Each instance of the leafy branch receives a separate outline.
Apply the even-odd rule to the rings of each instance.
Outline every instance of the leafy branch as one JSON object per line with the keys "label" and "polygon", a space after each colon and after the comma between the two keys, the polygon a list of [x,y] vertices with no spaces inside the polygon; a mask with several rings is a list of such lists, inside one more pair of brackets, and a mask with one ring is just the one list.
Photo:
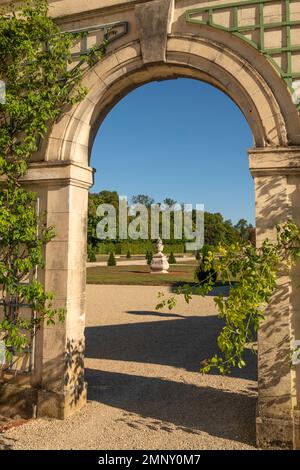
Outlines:
{"label": "leafy branch", "polygon": [[[209,273],[217,272],[222,283],[228,283],[230,287],[228,296],[220,295],[213,299],[218,310],[218,316],[224,320],[225,324],[218,337],[217,342],[220,353],[202,362],[201,373],[208,373],[212,368],[216,368],[223,374],[229,373],[232,368],[237,367],[241,368],[245,366],[244,354],[246,346],[254,341],[257,330],[264,319],[264,312],[278,286],[278,277],[291,269],[300,257],[300,229],[291,219],[276,227],[277,233],[276,243],[272,243],[267,238],[258,249],[250,243],[244,242],[237,242],[228,246],[220,244],[209,251],[203,260],[203,270],[208,273],[206,279],[193,287],[186,285],[177,290],[177,294],[183,294],[188,303],[194,295],[204,296],[211,292],[215,284],[213,278]],[[176,298],[172,297],[167,299],[160,293],[157,309],[166,308],[172,309],[176,303]]]}
{"label": "leafy branch", "polygon": [[86,71],[104,56],[111,31],[102,43],[81,57],[78,66],[73,66],[72,49],[81,36],[77,34],[61,32],[53,20],[48,17],[48,5],[46,0],[28,0],[21,5],[12,3],[0,11],[0,80],[6,84],[5,102],[0,102],[0,319],[0,339],[5,346],[6,361],[10,364],[14,355],[24,352],[30,347],[32,336],[45,321],[48,325],[64,320],[65,310],[53,307],[54,294],[46,291],[36,275],[38,270],[44,268],[43,250],[45,246],[55,235],[54,227],[47,226],[45,215],[39,215],[37,209],[37,196],[22,185],[22,179],[27,171],[30,160],[39,147],[39,143],[65,109],[81,101],[88,91],[80,84]]}

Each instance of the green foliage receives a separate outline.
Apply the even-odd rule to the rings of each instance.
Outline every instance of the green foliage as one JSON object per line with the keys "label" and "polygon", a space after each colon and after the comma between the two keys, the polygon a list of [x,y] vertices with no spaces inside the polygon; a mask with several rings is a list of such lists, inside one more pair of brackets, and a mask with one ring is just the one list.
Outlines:
{"label": "green foliage", "polygon": [[153,203],[154,205],[154,199],[147,195],[140,194],[132,197],[132,204],[142,204],[149,208],[150,208]]}
{"label": "green foliage", "polygon": [[204,245],[201,250],[198,251],[200,260],[199,259],[199,264],[196,269],[195,272],[195,278],[199,283],[203,283],[208,281],[209,280],[214,284],[216,283],[217,279],[217,272],[213,269],[208,269],[207,266],[207,258],[213,247],[208,245]]}
{"label": "green foliage", "polygon": [[[277,280],[279,276],[287,273],[300,257],[300,230],[293,221],[289,220],[277,227],[277,240],[272,244],[267,238],[260,248],[256,248],[250,243],[241,240],[229,245],[220,244],[216,247],[212,247],[207,253],[204,260],[204,268],[206,272],[213,270],[219,273],[222,282],[231,284],[231,280],[235,279],[227,297],[221,295],[214,298],[220,317],[224,320],[225,324],[217,340],[220,354],[204,361],[201,371],[206,374],[213,368],[217,368],[222,374],[229,373],[234,366],[241,368],[245,366],[244,354],[246,345],[254,341],[256,332],[264,318],[264,312],[277,288]],[[178,294],[184,294],[185,300],[189,303],[194,294],[207,295],[212,289],[214,285],[213,279],[208,278],[193,289],[188,286],[178,289]],[[174,298],[166,299],[160,294],[158,308],[174,306]]]}
{"label": "green foliage", "polygon": [[[55,236],[54,228],[46,226],[43,216],[38,215],[38,202],[36,196],[22,187],[22,179],[26,174],[29,160],[38,149],[41,140],[66,106],[71,106],[82,99],[86,91],[81,85],[82,76],[89,66],[101,57],[105,51],[105,44],[84,57],[78,67],[68,68],[67,64],[71,62],[71,49],[79,37],[69,33],[61,33],[57,25],[48,15],[48,6],[46,0],[30,0],[16,8],[13,3],[2,9],[0,16],[0,78],[6,85],[6,103],[0,103],[0,174],[2,178],[0,190],[0,276],[1,294],[0,307],[4,317],[0,323],[1,339],[5,344],[8,365],[15,354],[21,353],[30,346],[31,338],[44,321],[49,325],[64,319],[65,310],[53,308],[53,294],[45,291],[43,285],[37,280],[36,271],[44,266],[43,253],[44,246]],[[23,313],[25,306],[34,312],[29,320]]]}
{"label": "green foliage", "polygon": [[[97,237],[96,232],[97,224],[102,219],[96,215],[97,207],[101,204],[110,204],[114,206],[118,214],[119,201],[119,197],[117,192],[104,190],[98,193],[90,193],[88,203],[88,228],[87,232],[88,244],[94,247],[98,247],[99,243],[99,239]],[[112,250],[109,248],[108,252]],[[118,222],[118,216],[117,218],[117,224]]]}
{"label": "green foliage", "polygon": [[152,251],[148,251],[146,255],[147,264],[150,265],[151,265],[152,259],[153,259],[153,255]]}
{"label": "green foliage", "polygon": [[240,219],[236,225],[234,227],[238,234],[241,239],[246,241],[250,241],[253,230],[253,228],[252,224],[250,224],[244,219]]}
{"label": "green foliage", "polygon": [[204,212],[204,236],[205,244],[217,246],[220,243],[228,244],[236,242],[240,239],[239,234],[235,228],[232,224],[230,220],[224,220],[222,215],[219,213],[214,213]]}
{"label": "green foliage", "polygon": [[127,259],[130,259],[131,257],[131,252],[132,251],[128,250],[126,256]]}
{"label": "green foliage", "polygon": [[[0,77],[6,84],[6,104],[1,105],[0,151],[1,155],[1,169],[5,174],[11,171],[11,165],[14,164],[16,173],[22,175],[27,171],[23,160],[37,150],[39,139],[43,138],[49,127],[49,123],[55,122],[64,106],[74,104],[82,99],[87,91],[79,84],[87,66],[69,68],[65,66],[72,61],[71,50],[78,37],[68,33],[61,33],[54,21],[47,16],[48,6],[46,0],[32,0],[25,3],[21,13],[16,10],[13,4],[0,17]],[[103,51],[99,51],[99,57],[103,55]]]}
{"label": "green foliage", "polygon": [[195,255],[195,259],[200,261],[201,259],[201,255],[200,250],[198,250]]}
{"label": "green foliage", "polygon": [[110,254],[107,262],[107,266],[116,266],[116,261],[115,256],[113,252],[110,252]]}
{"label": "green foliage", "polygon": [[[89,198],[88,223],[88,243],[96,247],[98,253],[106,254],[112,251],[119,254],[126,254],[129,248],[132,254],[142,254],[152,250],[151,230],[149,230],[149,240],[122,240],[118,239],[119,227],[119,196],[117,192],[105,190],[98,193],[90,193]],[[225,221],[221,214],[213,214],[206,212],[204,213],[205,223],[205,237],[206,243],[216,245],[221,242],[226,244],[235,242],[241,239],[250,239],[250,235],[253,237],[254,228],[243,219],[234,227],[230,221]],[[97,207],[104,203],[114,205],[116,210],[117,240],[99,240],[96,235],[96,227],[101,218],[96,216]],[[163,239],[165,254],[176,253],[185,253],[185,241],[184,233],[180,242],[174,238],[174,212],[170,213],[170,239]],[[146,195],[138,195],[133,197],[133,202],[145,204],[148,208],[148,214],[149,228],[151,223],[151,214],[150,205],[154,202],[152,198]],[[177,202],[170,198],[166,198],[162,206],[162,210],[165,204],[171,206]],[[160,214],[160,234],[162,231],[162,214]],[[131,221],[132,217],[129,215],[127,220]],[[192,217],[196,217],[195,212]]]}
{"label": "green foliage", "polygon": [[177,201],[171,198],[165,198],[163,202],[166,205],[170,207],[175,206],[175,205],[177,202]]}
{"label": "green foliage", "polygon": [[89,244],[87,246],[87,258],[89,262],[95,262],[97,261],[96,254],[96,248]]}
{"label": "green foliage", "polygon": [[118,243],[115,243],[115,254],[120,255],[122,254],[122,244],[120,242],[116,242]]}
{"label": "green foliage", "polygon": [[176,262],[177,262],[173,252],[171,252],[168,259],[169,264],[176,264]]}

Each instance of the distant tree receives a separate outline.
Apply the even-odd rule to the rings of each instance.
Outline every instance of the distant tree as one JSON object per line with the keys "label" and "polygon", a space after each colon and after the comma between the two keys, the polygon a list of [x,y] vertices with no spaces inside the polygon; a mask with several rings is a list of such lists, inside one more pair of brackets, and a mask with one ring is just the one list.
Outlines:
{"label": "distant tree", "polygon": [[110,254],[107,262],[107,266],[116,266],[116,260],[113,252],[110,252]]}
{"label": "distant tree", "polygon": [[101,203],[110,204],[111,204],[117,209],[118,209],[119,203],[119,195],[117,191],[102,190],[102,191],[98,193],[98,196],[101,201]]}
{"label": "distant tree", "polygon": [[155,200],[149,196],[147,195],[139,194],[132,197],[132,204],[142,204],[149,208],[150,208],[153,203],[154,205]]}
{"label": "distant tree", "polygon": [[165,198],[167,199],[164,199],[163,203],[168,206],[170,207],[175,206],[176,203],[177,205],[177,201],[173,200],[175,199],[169,198]]}
{"label": "distant tree", "polygon": [[232,224],[230,220],[224,220],[223,216],[219,213],[214,213],[204,212],[204,236],[205,244],[212,245],[214,246],[220,243],[230,244],[238,240],[239,238],[238,232]]}
{"label": "distant tree", "polygon": [[[205,244],[216,246],[220,243],[226,244],[230,244],[240,240],[250,241],[255,244],[255,229],[244,219],[240,219],[235,226],[230,220],[225,220],[220,213],[214,213],[204,212],[204,238]],[[117,220],[117,235],[119,224],[119,194],[115,191],[104,190],[97,193],[92,193],[89,195],[88,218],[88,244],[97,249],[99,241],[96,235],[96,228],[100,218],[96,216],[97,207],[102,203],[111,204],[116,208]],[[150,234],[151,216],[150,206],[154,203],[154,199],[147,195],[140,194],[132,197],[132,204],[144,204],[148,209],[149,234]],[[167,243],[174,243],[174,212],[170,213],[170,240],[163,240]],[[162,206],[162,210],[167,204],[170,208],[175,205],[176,201],[170,198],[165,198]],[[121,253],[122,243],[128,243],[125,241],[117,240],[116,249],[116,253]],[[160,233],[162,233],[162,217],[159,218]],[[196,223],[196,211],[193,209],[193,222]],[[183,230],[183,235],[182,239],[183,243],[186,241]],[[132,219],[129,213],[129,221]]]}
{"label": "distant tree", "polygon": [[252,224],[249,224],[246,219],[240,219],[236,225],[234,226],[238,233],[241,239],[247,241],[251,239],[253,227]]}
{"label": "distant tree", "polygon": [[176,264],[177,260],[176,262],[176,257],[175,257],[173,252],[171,252],[169,256],[168,262],[170,263],[168,264]]}
{"label": "distant tree", "polygon": [[98,206],[98,199],[96,194],[89,194],[88,207],[88,217],[87,236],[88,246],[93,247],[97,246],[98,240],[96,236],[96,228],[98,221],[98,219],[96,215],[96,211]]}
{"label": "distant tree", "polygon": [[[116,209],[118,216],[119,199],[119,194],[115,191],[104,190],[97,193],[90,193],[88,203],[88,228],[87,232],[88,240],[88,244],[95,248],[96,248],[99,243],[99,239],[97,238],[96,231],[97,225],[100,219],[96,214],[98,206],[102,204],[109,204],[113,205]],[[118,217],[117,215],[117,234],[118,232]]]}
{"label": "distant tree", "polygon": [[252,228],[249,228],[249,239],[250,243],[254,246],[256,246],[256,230],[253,226]]}
{"label": "distant tree", "polygon": [[127,252],[126,258],[129,259],[131,258],[131,252],[129,249]]}

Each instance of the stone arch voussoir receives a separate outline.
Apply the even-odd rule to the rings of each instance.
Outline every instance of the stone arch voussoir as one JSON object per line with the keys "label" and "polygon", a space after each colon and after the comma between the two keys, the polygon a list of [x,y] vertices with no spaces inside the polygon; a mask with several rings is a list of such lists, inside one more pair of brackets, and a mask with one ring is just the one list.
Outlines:
{"label": "stone arch voussoir", "polygon": [[[284,147],[290,143],[289,123],[292,119],[295,127],[295,119],[299,119],[295,108],[295,116],[288,107],[288,116],[282,108],[268,84],[251,63],[228,48],[211,40],[185,36],[168,37],[166,62],[145,65],[142,58],[139,41],[128,44],[108,55],[85,76],[83,83],[89,91],[85,99],[69,113],[64,114],[54,127],[48,141],[46,160],[61,160],[87,164],[92,143],[99,126],[109,111],[122,97],[135,88],[151,81],[181,77],[188,77],[205,81],[219,88],[233,99],[245,116],[253,133],[255,147]],[[286,102],[290,98],[286,89]],[[296,145],[298,135],[293,136]]]}

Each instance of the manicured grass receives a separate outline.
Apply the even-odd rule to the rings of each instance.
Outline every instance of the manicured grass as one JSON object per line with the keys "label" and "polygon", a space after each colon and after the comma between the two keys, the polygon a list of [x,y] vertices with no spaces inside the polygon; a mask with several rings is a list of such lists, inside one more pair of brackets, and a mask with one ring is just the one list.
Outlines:
{"label": "manicured grass", "polygon": [[95,267],[91,267],[87,269],[87,284],[104,284],[127,285],[168,285],[173,286],[177,284],[192,283],[194,282],[194,277],[195,265],[188,265],[182,266],[178,265],[171,265],[169,274],[151,274],[148,266],[135,266]]}

